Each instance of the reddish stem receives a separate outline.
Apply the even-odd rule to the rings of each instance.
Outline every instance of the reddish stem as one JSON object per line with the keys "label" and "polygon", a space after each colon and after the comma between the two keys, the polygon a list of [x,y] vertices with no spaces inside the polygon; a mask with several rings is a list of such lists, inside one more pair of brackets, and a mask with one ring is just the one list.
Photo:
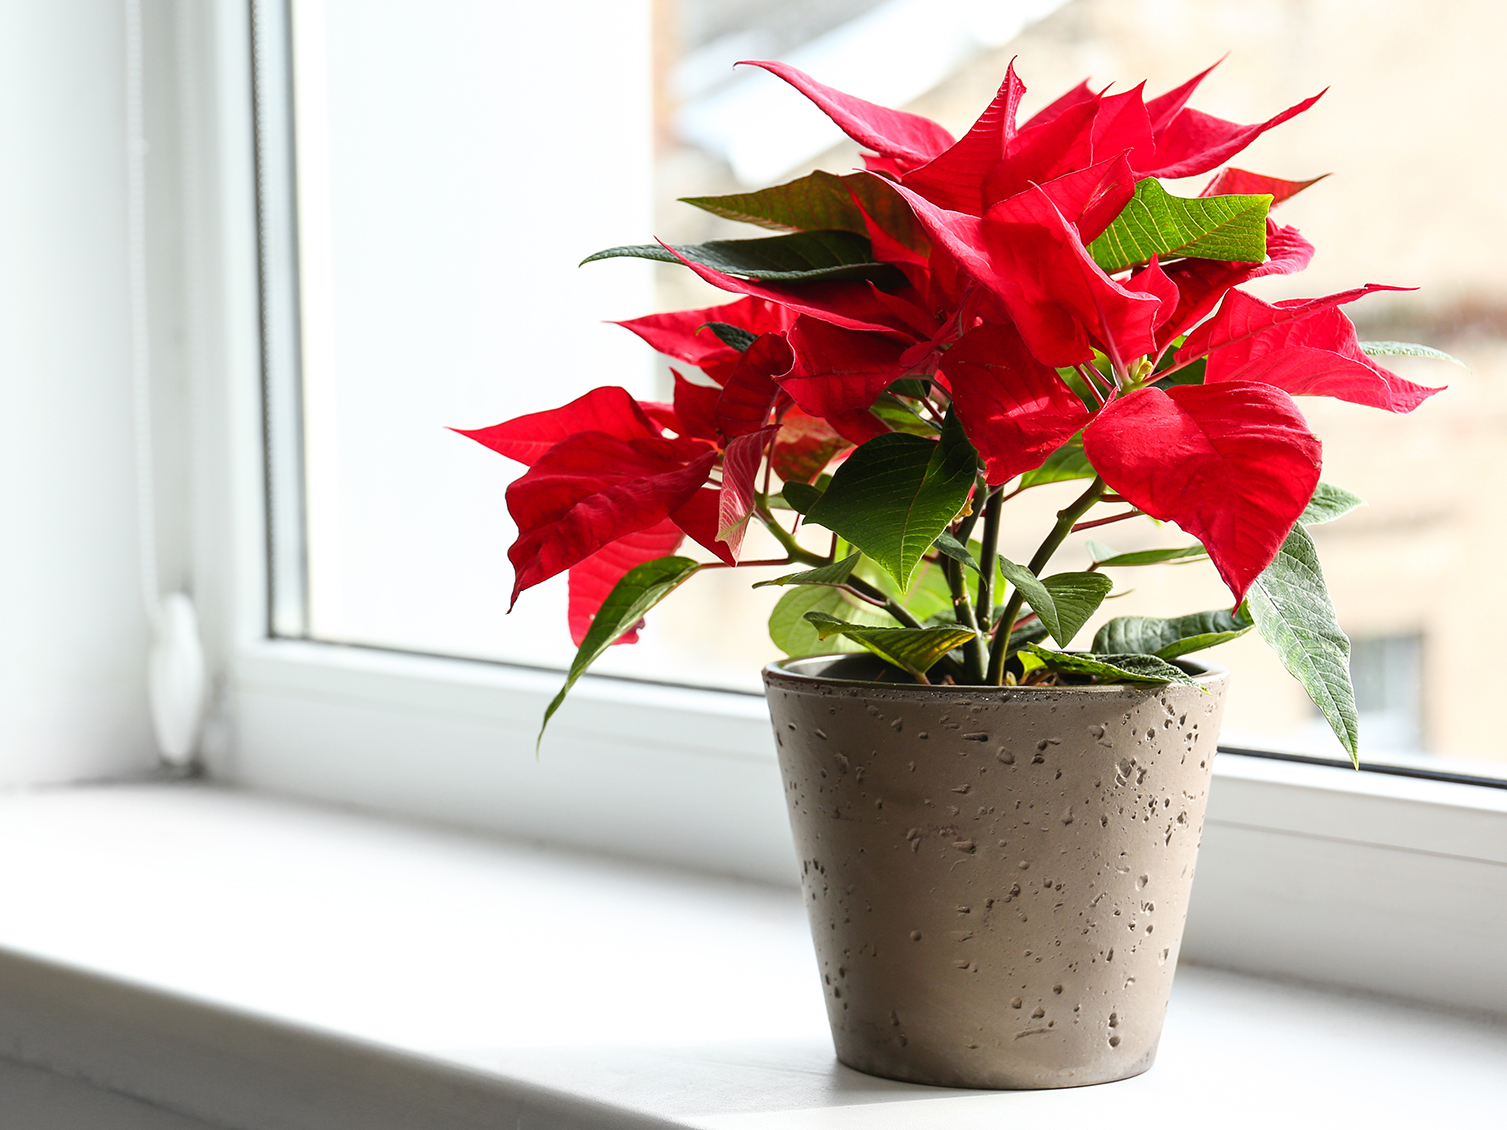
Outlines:
{"label": "reddish stem", "polygon": [[1124,513],[1100,519],[1078,523],[1072,526],[1070,532],[1074,533],[1106,525],[1136,517],[1143,516],[1143,512],[1135,509]]}

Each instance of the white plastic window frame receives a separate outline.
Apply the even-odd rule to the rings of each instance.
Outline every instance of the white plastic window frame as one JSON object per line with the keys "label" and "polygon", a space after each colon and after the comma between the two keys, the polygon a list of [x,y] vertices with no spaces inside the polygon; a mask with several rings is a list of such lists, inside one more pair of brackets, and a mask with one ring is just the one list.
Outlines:
{"label": "white plastic window frame", "polygon": [[[208,485],[201,569],[217,598],[208,617],[225,676],[223,737],[207,749],[209,773],[238,785],[500,833],[514,837],[790,885],[797,875],[763,701],[753,696],[586,677],[552,726],[549,750],[536,758],[533,741],[543,709],[560,684],[557,673],[303,640],[297,556],[283,553],[274,577],[268,546],[297,536],[297,458],[267,460],[266,424],[296,437],[297,338],[287,319],[296,308],[284,7],[280,0],[220,0],[205,45],[203,104],[213,106],[201,180],[214,195],[200,273],[213,297],[203,330],[215,346],[200,474]],[[1507,964],[1499,960],[1507,927],[1507,791],[1459,782],[1414,779],[1225,752],[1219,757],[1183,957],[1201,963],[1383,992],[1453,1007],[1507,1012]]]}

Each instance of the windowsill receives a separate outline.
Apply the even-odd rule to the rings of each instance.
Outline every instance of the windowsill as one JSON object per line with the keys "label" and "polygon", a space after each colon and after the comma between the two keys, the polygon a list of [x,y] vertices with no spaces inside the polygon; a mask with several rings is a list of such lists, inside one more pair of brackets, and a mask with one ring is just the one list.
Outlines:
{"label": "windowsill", "polygon": [[287,1128],[688,1126],[725,1129],[996,1127],[1012,1116],[1049,1115],[1057,1125],[1163,1125],[1169,1110],[1235,1125],[1402,1124],[1449,1115],[1491,1123],[1507,1085],[1507,1024],[1185,965],[1180,971],[1158,1065],[1137,1080],[1080,1090],[1008,1093],[949,1092],[868,1078],[834,1063],[800,900],[794,891],[564,854],[196,785],[62,789],[0,795],[0,849],[11,862],[0,932],[0,1056],[223,1126]]}

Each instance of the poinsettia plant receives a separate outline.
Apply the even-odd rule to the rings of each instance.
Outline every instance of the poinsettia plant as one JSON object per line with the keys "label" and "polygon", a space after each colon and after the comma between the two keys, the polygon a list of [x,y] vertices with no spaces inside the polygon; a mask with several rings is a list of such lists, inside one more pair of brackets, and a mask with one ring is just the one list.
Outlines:
{"label": "poinsettia plant", "polygon": [[[1372,359],[1387,352],[1446,356],[1408,343],[1362,343],[1341,307],[1385,286],[1368,285],[1318,298],[1268,303],[1239,288],[1247,280],[1304,269],[1314,249],[1296,230],[1269,218],[1271,208],[1312,185],[1221,166],[1260,134],[1311,107],[1316,95],[1257,125],[1237,125],[1186,106],[1207,71],[1157,98],[1076,87],[1022,123],[1016,120],[1024,88],[1011,66],[995,99],[959,141],[933,121],[844,95],[781,63],[755,62],[802,92],[867,151],[864,170],[843,176],[820,172],[762,191],[686,200],[701,209],[783,234],[686,246],[630,245],[596,253],[677,262],[738,299],[723,305],[621,322],[651,346],[701,371],[702,381],[675,371],[672,403],[639,402],[620,387],[601,387],[563,406],[464,434],[529,468],[506,491],[519,536],[509,552],[519,593],[568,570],[570,632],[579,650],[545,723],[581,674],[612,644],[634,642],[644,614],[701,570],[739,566],[751,522],[770,532],[794,571],[761,584],[789,586],[769,621],[775,642],[791,655],[868,650],[919,682],[985,685],[1188,680],[1178,658],[1257,629],[1309,693],[1353,758],[1358,736],[1346,638],[1336,619],[1307,526],[1341,516],[1360,500],[1320,481],[1320,446],[1292,397],[1326,395],[1393,412],[1409,412],[1438,390],[1404,380]],[[1065,650],[1111,591],[1113,570],[1206,556],[1232,593],[1231,607],[1164,619],[1122,615],[1103,625],[1087,652]],[[1071,532],[1141,516],[1175,524],[1194,540],[1184,548],[1117,554],[1092,541],[1088,570],[1049,573],[1051,558]],[[998,553],[1006,504],[1026,490],[1069,479],[1087,483],[1022,563]],[[1161,181],[1215,173],[1195,198],[1172,194]],[[686,537],[702,545],[712,561],[676,555]],[[824,529],[824,553],[800,527]]]}

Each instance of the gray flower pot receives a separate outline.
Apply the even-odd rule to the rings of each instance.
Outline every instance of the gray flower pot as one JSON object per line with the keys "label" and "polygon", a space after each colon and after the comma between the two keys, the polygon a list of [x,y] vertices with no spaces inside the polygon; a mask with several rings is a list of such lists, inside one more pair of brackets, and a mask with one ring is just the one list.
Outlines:
{"label": "gray flower pot", "polygon": [[1184,926],[1228,676],[1225,668],[1204,664],[1196,685],[1035,688],[932,687],[835,677],[869,664],[867,657],[820,658],[773,663],[763,672],[837,1057],[859,1071],[918,1083],[971,1088],[1049,1088],[1093,1084],[1139,1075],[1154,1061]]}

